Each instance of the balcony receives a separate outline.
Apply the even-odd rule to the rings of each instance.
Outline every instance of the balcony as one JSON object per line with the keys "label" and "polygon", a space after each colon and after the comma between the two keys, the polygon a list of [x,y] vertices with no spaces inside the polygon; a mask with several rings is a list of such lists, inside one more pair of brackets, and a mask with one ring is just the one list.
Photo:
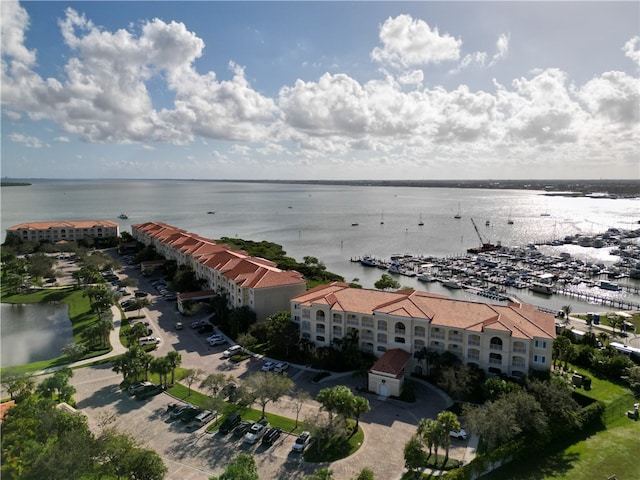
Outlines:
{"label": "balcony", "polygon": [[502,345],[500,344],[491,344],[490,346],[490,350],[498,351],[502,351],[503,349]]}
{"label": "balcony", "polygon": [[417,337],[424,337],[426,336],[426,332],[423,330],[417,330],[414,332],[414,336]]}
{"label": "balcony", "polygon": [[469,339],[468,341],[468,345],[473,346],[480,346],[480,340],[478,339]]}
{"label": "balcony", "polygon": [[467,360],[470,361],[479,361],[480,357],[479,354],[470,354],[467,356]]}
{"label": "balcony", "polygon": [[402,336],[406,335],[406,329],[395,329],[394,333],[397,335],[402,335]]}
{"label": "balcony", "polygon": [[374,338],[372,334],[362,334],[361,336],[360,334],[360,339],[363,341],[373,341]]}
{"label": "balcony", "polygon": [[489,360],[489,364],[496,365],[502,365],[502,361],[503,360],[499,359],[490,358]]}
{"label": "balcony", "polygon": [[526,353],[527,351],[526,347],[514,347],[513,350],[513,352],[518,353]]}
{"label": "balcony", "polygon": [[378,328],[376,328],[380,331],[387,331],[387,325],[385,324],[378,324]]}
{"label": "balcony", "polygon": [[463,340],[463,336],[461,335],[449,335],[449,336],[448,340],[452,342],[457,342],[461,343]]}
{"label": "balcony", "polygon": [[368,328],[373,329],[374,327],[374,323],[371,321],[363,320],[362,323],[362,327],[364,328]]}
{"label": "balcony", "polygon": [[443,340],[445,339],[445,337],[444,333],[432,333],[431,336],[432,339],[436,339]]}
{"label": "balcony", "polygon": [[359,326],[359,323],[357,319],[353,319],[349,318],[351,319],[347,319],[347,325],[352,326]]}
{"label": "balcony", "polygon": [[516,361],[512,362],[512,368],[515,369],[525,369],[525,362],[521,361],[515,362]]}

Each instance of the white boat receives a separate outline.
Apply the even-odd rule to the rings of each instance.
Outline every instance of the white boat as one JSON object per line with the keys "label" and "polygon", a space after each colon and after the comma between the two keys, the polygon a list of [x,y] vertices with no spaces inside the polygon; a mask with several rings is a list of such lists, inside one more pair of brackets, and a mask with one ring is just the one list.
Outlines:
{"label": "white boat", "polygon": [[455,215],[454,216],[455,219],[461,219],[460,207],[460,203],[458,203],[458,213]]}
{"label": "white boat", "polygon": [[462,285],[458,282],[457,281],[452,279],[448,279],[448,280],[443,281],[442,285],[447,288],[454,289],[461,289]]}
{"label": "white boat", "polygon": [[118,217],[118,218],[123,219],[128,219],[128,217],[125,213],[121,213]]}
{"label": "white boat", "polygon": [[617,284],[607,281],[602,280],[604,281],[600,281],[599,287],[606,290],[613,291],[620,291],[621,287]]}
{"label": "white boat", "polygon": [[437,280],[436,277],[429,273],[424,272],[426,273],[417,274],[417,280],[428,283],[433,282]]}
{"label": "white boat", "polygon": [[541,293],[541,294],[550,295],[554,293],[552,286],[544,283],[537,282],[533,282],[530,286],[529,288],[534,292]]}
{"label": "white boat", "polygon": [[419,226],[424,226],[424,223],[422,219],[422,214],[420,214],[420,219],[418,225]]}

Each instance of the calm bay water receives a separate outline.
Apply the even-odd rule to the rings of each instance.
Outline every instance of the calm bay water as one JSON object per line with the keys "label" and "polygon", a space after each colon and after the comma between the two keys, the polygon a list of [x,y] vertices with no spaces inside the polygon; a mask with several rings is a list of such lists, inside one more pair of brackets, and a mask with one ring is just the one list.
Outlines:
{"label": "calm bay water", "polygon": [[[470,219],[474,219],[483,240],[512,246],[579,233],[598,234],[609,228],[635,229],[640,215],[640,200],[549,197],[537,191],[398,187],[383,187],[246,183],[203,181],[34,181],[29,187],[3,187],[1,191],[2,235],[8,226],[30,221],[105,219],[119,221],[122,231],[130,231],[131,224],[159,220],[215,240],[224,236],[275,242],[282,245],[289,255],[299,260],[308,255],[319,258],[329,270],[344,276],[347,281],[358,278],[363,286],[371,288],[382,272],[349,262],[349,258],[367,255],[386,258],[395,253],[409,253],[442,257],[461,253],[481,243]],[[572,254],[607,263],[615,262],[606,249],[583,249]],[[427,286],[413,279],[403,277],[401,284],[438,291],[439,285]],[[532,297],[536,302],[554,305],[570,303],[564,298],[549,300]],[[463,292],[450,292],[446,294],[462,297],[479,298]],[[128,220],[117,219],[120,213],[128,213]],[[459,221],[452,217],[459,211],[462,217]],[[509,218],[513,219],[514,225],[506,224]],[[425,226],[417,226],[421,219]]]}
{"label": "calm bay water", "polygon": [[0,304],[1,332],[0,338],[1,354],[0,360],[2,367],[14,366],[54,358],[60,356],[62,348],[73,341],[71,322],[68,315],[68,306],[64,304],[52,304],[33,304],[19,305]]}

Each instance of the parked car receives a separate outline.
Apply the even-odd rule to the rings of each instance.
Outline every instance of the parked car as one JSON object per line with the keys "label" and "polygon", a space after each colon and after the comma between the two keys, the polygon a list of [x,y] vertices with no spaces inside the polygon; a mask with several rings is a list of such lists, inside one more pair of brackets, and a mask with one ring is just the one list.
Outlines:
{"label": "parked car", "polygon": [[220,337],[220,338],[209,339],[208,342],[210,346],[216,346],[226,344],[229,342],[224,338]]}
{"label": "parked car", "polygon": [[276,365],[275,362],[271,361],[267,361],[262,365],[261,370],[267,372],[272,370],[275,366]]}
{"label": "parked car", "polygon": [[238,387],[236,383],[231,382],[227,384],[222,388],[221,393],[222,398],[225,398],[233,396],[234,392],[236,391]]}
{"label": "parked car", "polygon": [[147,386],[137,391],[134,395],[136,399],[141,400],[147,399],[160,393],[165,389],[159,384],[153,385]]}
{"label": "parked car", "polygon": [[266,419],[260,419],[257,423],[253,424],[249,430],[245,435],[243,439],[244,443],[254,444],[260,439],[261,439],[266,432],[269,428],[269,424]]}
{"label": "parked car", "polygon": [[241,437],[243,437],[251,428],[254,424],[256,422],[254,422],[250,420],[243,420],[238,423],[238,425],[234,428],[233,432],[234,436]]}
{"label": "parked car", "polygon": [[214,327],[212,324],[208,323],[207,323],[203,325],[199,327],[198,326],[197,332],[200,334],[213,332],[214,331]]}
{"label": "parked car", "polygon": [[149,293],[142,291],[136,291],[134,295],[138,298],[143,298],[149,295],[147,294]]}
{"label": "parked car", "polygon": [[179,419],[184,423],[189,423],[193,420],[201,413],[202,413],[202,409],[195,407],[192,406],[191,408],[187,408],[180,414]]}
{"label": "parked car", "polygon": [[292,447],[292,451],[297,452],[303,452],[310,442],[311,438],[310,432],[304,430],[296,439]]}
{"label": "parked car", "polygon": [[179,405],[174,408],[170,413],[170,417],[175,419],[180,417],[180,416],[186,409],[191,408],[196,408],[193,405],[189,404],[185,404],[183,405]]}
{"label": "parked car", "polygon": [[457,431],[453,431],[453,430],[449,432],[449,435],[453,438],[466,440],[467,438],[467,432],[462,427],[461,429]]}
{"label": "parked car", "polygon": [[272,427],[266,432],[262,439],[262,444],[267,445],[271,445],[281,436],[282,430],[280,427]]}
{"label": "parked car", "polygon": [[216,339],[220,339],[223,338],[221,334],[214,334],[206,338],[207,342],[208,341]]}
{"label": "parked car", "polygon": [[216,417],[217,413],[217,412],[209,410],[205,410],[200,413],[194,418],[194,422],[198,428],[205,425],[211,421]]}
{"label": "parked car", "polygon": [[191,328],[196,329],[206,324],[207,323],[209,323],[204,320],[199,320],[201,321],[195,321],[190,324]]}
{"label": "parked car", "polygon": [[152,345],[156,345],[160,343],[161,339],[157,337],[143,337],[139,339],[139,343],[141,346]]}
{"label": "parked car", "polygon": [[165,301],[176,301],[177,299],[177,295],[172,293],[169,293],[162,296]]}
{"label": "parked car", "polygon": [[176,330],[182,330],[183,328],[183,323],[181,322],[176,322],[175,327]]}
{"label": "parked car", "polygon": [[225,434],[229,432],[235,428],[239,424],[241,420],[241,415],[237,413],[230,413],[225,419],[222,423],[219,429],[220,433]]}
{"label": "parked car", "polygon": [[222,355],[222,358],[229,358],[233,356],[234,355],[239,354],[243,352],[243,350],[242,346],[238,345],[233,345],[224,351]]}
{"label": "parked car", "polygon": [[289,363],[287,362],[280,362],[276,364],[273,369],[275,373],[281,373],[285,371],[289,368]]}
{"label": "parked car", "polygon": [[129,386],[127,390],[130,395],[133,395],[139,390],[146,386],[153,386],[152,382],[144,381],[146,382],[136,382]]}

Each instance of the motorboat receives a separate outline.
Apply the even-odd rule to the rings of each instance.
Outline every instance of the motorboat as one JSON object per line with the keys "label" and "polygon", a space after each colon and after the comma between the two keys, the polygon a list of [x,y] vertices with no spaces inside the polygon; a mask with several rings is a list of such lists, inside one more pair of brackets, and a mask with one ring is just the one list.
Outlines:
{"label": "motorboat", "polygon": [[125,213],[121,213],[118,217],[118,218],[123,219],[128,219],[128,217]]}

